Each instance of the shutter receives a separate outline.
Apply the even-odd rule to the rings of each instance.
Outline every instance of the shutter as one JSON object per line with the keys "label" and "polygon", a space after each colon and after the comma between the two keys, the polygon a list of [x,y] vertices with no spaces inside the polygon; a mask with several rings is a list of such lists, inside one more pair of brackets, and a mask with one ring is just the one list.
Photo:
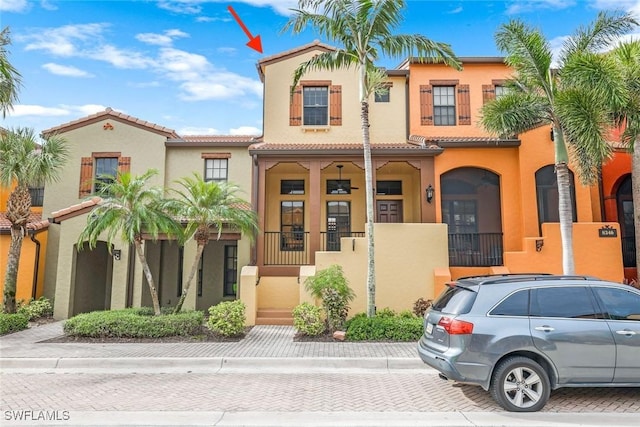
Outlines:
{"label": "shutter", "polygon": [[82,157],[81,160],[80,183],[79,188],[79,198],[85,198],[91,195],[92,190],[93,178],[93,157]]}
{"label": "shutter", "polygon": [[340,85],[333,85],[329,87],[330,95],[330,125],[335,126],[342,126],[342,94]]}
{"label": "shutter", "polygon": [[458,96],[458,119],[459,125],[471,125],[471,111],[470,104],[469,87],[468,83],[463,85],[459,85],[457,90]]}
{"label": "shutter", "polygon": [[420,111],[421,125],[433,125],[433,104],[432,85],[420,85]]}
{"label": "shutter", "polygon": [[121,173],[129,173],[130,171],[130,167],[131,157],[119,157],[118,162],[118,172]]}
{"label": "shutter", "polygon": [[482,85],[483,101],[483,105],[490,101],[495,99],[495,86],[493,85]]}
{"label": "shutter", "polygon": [[290,95],[290,116],[289,118],[290,122],[290,126],[301,126],[302,122],[302,86],[296,86],[294,90]]}

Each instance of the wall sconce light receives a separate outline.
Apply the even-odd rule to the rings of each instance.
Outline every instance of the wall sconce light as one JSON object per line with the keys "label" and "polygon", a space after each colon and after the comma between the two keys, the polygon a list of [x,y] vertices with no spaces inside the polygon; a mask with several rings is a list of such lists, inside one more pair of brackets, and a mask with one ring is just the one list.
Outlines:
{"label": "wall sconce light", "polygon": [[429,186],[425,189],[426,197],[426,201],[431,204],[434,196],[434,189],[432,185],[430,183]]}
{"label": "wall sconce light", "polygon": [[117,250],[113,250],[113,256],[116,261],[119,261],[121,258],[121,250],[115,249]]}
{"label": "wall sconce light", "polygon": [[542,239],[536,239],[535,244],[536,242],[536,252],[541,252],[542,248],[544,244],[544,240]]}

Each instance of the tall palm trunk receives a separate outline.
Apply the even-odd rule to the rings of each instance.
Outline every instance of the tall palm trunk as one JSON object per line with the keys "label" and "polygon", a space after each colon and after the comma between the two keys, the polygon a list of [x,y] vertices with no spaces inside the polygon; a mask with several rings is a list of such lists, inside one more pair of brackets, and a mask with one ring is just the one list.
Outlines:
{"label": "tall palm trunk", "polygon": [[636,275],[637,282],[640,283],[640,145],[640,141],[636,141],[632,156],[632,195],[633,201],[635,245]]}
{"label": "tall palm trunk", "polygon": [[183,288],[182,292],[174,310],[173,313],[176,314],[180,312],[187,295],[196,272],[202,256],[205,244],[198,241],[197,250],[196,256],[191,268],[186,284]]}
{"label": "tall palm trunk", "polygon": [[141,239],[136,239],[134,243],[139,260],[143,267],[143,271],[147,280],[150,291],[155,315],[159,315],[161,314],[157,291],[154,280],[147,262],[144,252]]}
{"label": "tall palm trunk", "polygon": [[368,239],[368,248],[367,252],[368,256],[367,273],[367,315],[370,317],[374,316],[376,311],[375,300],[376,283],[375,282],[375,258],[374,235],[374,211],[373,176],[371,154],[369,124],[369,103],[365,100],[361,102],[361,118],[363,137],[363,145],[365,169],[366,207],[366,212]]}
{"label": "tall palm trunk", "polygon": [[19,185],[12,191],[7,202],[7,210],[6,217],[11,223],[11,239],[5,275],[3,294],[3,311],[6,313],[16,313],[16,298],[17,280],[22,243],[26,230],[26,226],[29,219],[31,204],[30,195],[27,186]]}
{"label": "tall palm trunk", "polygon": [[575,275],[575,270],[574,256],[572,243],[573,243],[572,233],[573,229],[573,214],[570,189],[571,185],[568,164],[568,155],[562,131],[558,126],[554,126],[553,130],[555,150],[555,163],[559,201],[559,213],[560,231],[562,247],[562,258],[563,274],[568,275]]}

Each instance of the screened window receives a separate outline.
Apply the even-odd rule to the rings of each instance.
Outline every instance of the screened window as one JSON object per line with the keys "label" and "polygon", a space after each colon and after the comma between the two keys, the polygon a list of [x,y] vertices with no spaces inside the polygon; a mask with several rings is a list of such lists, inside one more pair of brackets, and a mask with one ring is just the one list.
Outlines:
{"label": "screened window", "polygon": [[376,195],[402,195],[402,181],[376,181]]}
{"label": "screened window", "polygon": [[380,92],[381,93],[375,92],[374,95],[374,101],[378,103],[386,103],[390,102],[390,87],[388,84],[385,88],[385,90]]}
{"label": "screened window", "polygon": [[433,86],[434,125],[447,126],[454,125],[456,124],[455,111],[455,86]]}
{"label": "screened window", "polygon": [[228,159],[205,159],[205,181],[226,181],[228,176]]}
{"label": "screened window", "polygon": [[303,125],[319,125],[321,126],[328,125],[328,86],[322,86],[318,87],[312,86],[305,86],[303,89]]}
{"label": "screened window", "polygon": [[103,187],[108,184],[112,183],[117,175],[118,169],[118,158],[105,157],[95,158],[95,193],[103,193]]}
{"label": "screened window", "polygon": [[285,194],[299,195],[305,193],[304,184],[304,180],[281,180],[281,187],[280,194],[287,195]]}
{"label": "screened window", "polygon": [[477,207],[476,200],[450,200],[442,202],[442,207],[443,222],[449,225],[449,233],[473,233],[477,232]]}
{"label": "screened window", "polygon": [[304,250],[304,238],[305,234],[304,229],[304,201],[281,201],[281,234],[282,238],[281,243],[281,250],[298,251]]}
{"label": "screened window", "polygon": [[[559,199],[557,179],[553,164],[538,169],[535,174],[538,212],[540,235],[541,233],[541,224],[547,222],[559,222]],[[573,172],[569,171],[570,177],[570,192],[572,204],[572,220],[576,223],[577,217],[574,180]]]}

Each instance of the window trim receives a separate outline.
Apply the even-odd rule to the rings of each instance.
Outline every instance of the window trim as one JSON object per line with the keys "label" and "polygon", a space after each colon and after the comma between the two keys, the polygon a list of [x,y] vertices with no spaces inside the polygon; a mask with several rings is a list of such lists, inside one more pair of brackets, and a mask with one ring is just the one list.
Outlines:
{"label": "window trim", "polygon": [[[204,159],[204,171],[203,178],[205,182],[227,182],[229,175],[229,164],[228,157],[208,157]],[[213,176],[214,175],[214,171],[218,170],[219,171],[224,170],[224,178],[207,178],[207,170],[211,170]],[[216,160],[220,161],[224,161],[224,168],[218,168],[214,167]],[[210,161],[213,166],[210,168],[206,167]]]}

